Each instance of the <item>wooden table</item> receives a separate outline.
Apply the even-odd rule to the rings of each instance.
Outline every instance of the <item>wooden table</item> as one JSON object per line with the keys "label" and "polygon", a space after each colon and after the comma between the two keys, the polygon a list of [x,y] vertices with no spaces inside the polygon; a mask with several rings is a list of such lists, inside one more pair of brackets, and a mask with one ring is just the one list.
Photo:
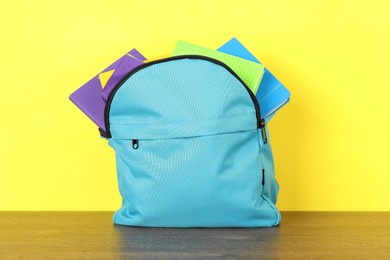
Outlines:
{"label": "wooden table", "polygon": [[113,225],[111,218],[113,212],[0,212],[0,259],[158,259],[191,258],[202,259],[222,257],[233,259],[390,259],[390,212],[282,212],[282,224],[278,227],[273,228],[225,229],[183,229],[127,227]]}

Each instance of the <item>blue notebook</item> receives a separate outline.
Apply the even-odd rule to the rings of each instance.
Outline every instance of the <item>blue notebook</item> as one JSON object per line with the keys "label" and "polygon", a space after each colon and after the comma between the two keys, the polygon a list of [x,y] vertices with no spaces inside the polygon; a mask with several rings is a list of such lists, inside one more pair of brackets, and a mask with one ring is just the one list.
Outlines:
{"label": "blue notebook", "polygon": [[[267,68],[265,68],[263,77],[257,92],[256,96],[259,102],[261,113],[261,117],[264,118],[272,114],[278,110],[282,107],[289,101],[290,97],[290,92],[285,88],[281,82],[277,80]],[[217,50],[225,53],[243,58],[254,62],[261,63],[256,57],[251,54],[236,38],[233,38]]]}

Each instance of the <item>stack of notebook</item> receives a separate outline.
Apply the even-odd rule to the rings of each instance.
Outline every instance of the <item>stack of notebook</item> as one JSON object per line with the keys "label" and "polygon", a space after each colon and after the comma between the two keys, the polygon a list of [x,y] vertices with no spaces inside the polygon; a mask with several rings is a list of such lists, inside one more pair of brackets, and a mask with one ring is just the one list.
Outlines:
{"label": "stack of notebook", "polygon": [[[190,54],[210,57],[219,60],[229,66],[246,84],[256,96],[259,102],[262,118],[266,118],[271,116],[285,104],[290,100],[290,93],[258,60],[235,38],[233,38],[216,50],[210,49],[186,42],[182,41],[178,41],[173,51],[173,56]],[[127,53],[108,67],[102,71],[81,87],[70,95],[70,100],[78,107],[102,130],[106,132],[104,121],[104,113],[105,103],[109,94],[117,83],[130,71],[147,61],[143,55],[135,49],[133,49]]]}

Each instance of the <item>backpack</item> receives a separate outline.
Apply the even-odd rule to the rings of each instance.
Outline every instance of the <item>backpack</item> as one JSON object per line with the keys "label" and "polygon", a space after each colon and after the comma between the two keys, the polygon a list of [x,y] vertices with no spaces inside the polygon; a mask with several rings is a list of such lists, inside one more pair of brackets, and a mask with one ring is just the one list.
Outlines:
{"label": "backpack", "polygon": [[149,62],[132,70],[118,82],[108,97],[105,108],[105,131],[100,130],[102,136],[108,139],[108,143],[115,151],[118,183],[122,201],[122,207],[114,213],[113,220],[115,224],[135,226],[160,227],[264,227],[275,226],[280,223],[280,214],[275,205],[279,187],[275,179],[272,152],[268,141],[267,120],[260,117],[260,109],[256,97],[235,72],[222,62],[208,57],[195,55],[182,55]]}

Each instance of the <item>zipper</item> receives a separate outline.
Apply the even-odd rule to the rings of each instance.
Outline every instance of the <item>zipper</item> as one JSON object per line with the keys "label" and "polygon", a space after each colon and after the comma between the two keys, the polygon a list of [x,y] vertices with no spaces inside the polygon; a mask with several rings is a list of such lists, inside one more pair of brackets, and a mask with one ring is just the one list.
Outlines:
{"label": "zipper", "polygon": [[135,148],[135,150],[139,148],[139,140],[137,139],[133,139],[132,142],[132,146],[134,150]]}
{"label": "zipper", "polygon": [[266,120],[262,119],[260,121],[260,127],[261,131],[264,144],[267,144],[268,142],[267,134],[266,132],[265,125],[266,127],[265,121]]}
{"label": "zipper", "polygon": [[107,138],[111,138],[111,134],[109,124],[109,113],[112,101],[116,93],[121,86],[133,75],[137,72],[143,69],[153,65],[161,63],[175,60],[186,59],[194,59],[205,60],[221,66],[230,72],[234,77],[238,79],[245,88],[250,96],[254,105],[256,111],[257,125],[257,129],[261,129],[264,143],[267,143],[267,140],[265,128],[265,122],[260,116],[260,107],[255,95],[249,88],[246,84],[231,68],[224,63],[218,60],[209,57],[198,55],[182,55],[178,56],[175,56],[153,61],[148,62],[141,65],[128,72],[114,87],[112,91],[109,94],[105,105],[104,116],[105,125],[106,131],[99,129],[101,136]]}
{"label": "zipper", "polygon": [[262,186],[264,186],[265,182],[265,169],[262,169]]}

